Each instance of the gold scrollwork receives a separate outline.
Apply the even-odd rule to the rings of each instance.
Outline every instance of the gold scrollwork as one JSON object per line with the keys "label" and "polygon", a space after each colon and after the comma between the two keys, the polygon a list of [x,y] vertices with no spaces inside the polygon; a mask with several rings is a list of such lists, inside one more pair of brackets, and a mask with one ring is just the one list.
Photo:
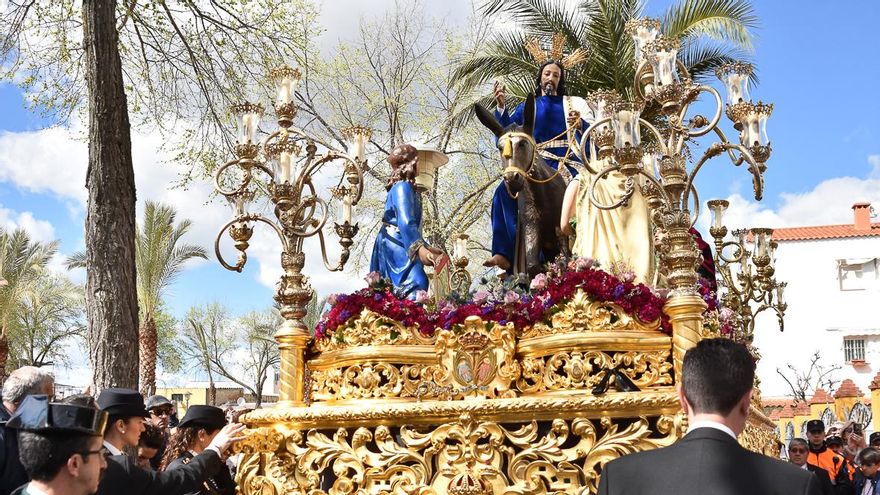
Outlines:
{"label": "gold scrollwork", "polygon": [[589,389],[596,385],[601,378],[599,371],[610,368],[619,368],[625,374],[641,389],[656,386],[672,384],[672,365],[669,359],[670,351],[642,352],[633,351],[610,353],[599,351],[573,352],[567,351],[557,352],[548,356],[522,358],[522,375],[516,385],[518,390],[525,394],[531,394],[552,391],[565,391]]}
{"label": "gold scrollwork", "polygon": [[357,493],[413,495],[474,495],[587,493],[596,491],[600,468],[610,460],[632,452],[668,446],[681,436],[683,428],[678,414],[615,419],[605,416],[594,418],[556,419],[505,424],[477,419],[467,412],[455,420],[430,427],[401,426],[398,431],[386,426],[339,428],[330,433],[325,430],[310,430],[304,436],[299,430],[289,431],[275,449],[246,453],[236,476],[243,495],[278,495],[291,493],[306,495],[349,495]]}
{"label": "gold scrollwork", "polygon": [[652,332],[659,331],[660,321],[645,323],[626,313],[618,305],[608,302],[593,301],[583,290],[578,290],[570,301],[564,304],[559,311],[553,314],[550,325],[540,322],[529,328],[521,329],[521,338],[526,338],[575,332],[625,332],[629,331]]}
{"label": "gold scrollwork", "polygon": [[345,349],[353,347],[383,345],[428,345],[433,344],[434,339],[421,333],[417,328],[409,328],[396,321],[368,310],[364,309],[358,316],[336,329],[329,337],[316,340],[314,344],[314,349],[319,352],[324,352]]}

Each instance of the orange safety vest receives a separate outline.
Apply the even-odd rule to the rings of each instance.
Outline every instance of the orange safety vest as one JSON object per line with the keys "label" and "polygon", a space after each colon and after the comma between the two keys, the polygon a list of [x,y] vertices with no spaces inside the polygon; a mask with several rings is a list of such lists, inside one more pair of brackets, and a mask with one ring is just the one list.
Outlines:
{"label": "orange safety vest", "polygon": [[836,454],[831,450],[823,446],[819,452],[816,452],[810,449],[807,459],[807,463],[826,470],[832,480],[836,479],[837,472],[844,461],[843,457]]}

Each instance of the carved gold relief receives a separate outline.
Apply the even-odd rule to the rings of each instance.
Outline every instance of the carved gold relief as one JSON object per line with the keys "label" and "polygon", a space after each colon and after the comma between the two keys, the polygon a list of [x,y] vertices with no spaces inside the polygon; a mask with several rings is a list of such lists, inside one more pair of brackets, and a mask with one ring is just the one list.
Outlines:
{"label": "carved gold relief", "polygon": [[[358,493],[390,494],[457,495],[580,493],[595,492],[601,467],[610,460],[629,453],[666,446],[680,437],[682,426],[678,415],[643,416],[616,420],[609,417],[564,419],[559,418],[541,422],[529,421],[509,424],[480,420],[466,412],[455,420],[430,427],[403,426],[396,430],[386,426],[340,428],[333,430],[287,431],[281,441],[253,440],[249,445],[261,445],[268,450],[238,449],[244,453],[237,475],[242,495],[346,495]],[[258,435],[267,436],[266,428],[260,428]]]}
{"label": "carved gold relief", "polygon": [[658,332],[660,327],[660,321],[645,323],[626,313],[618,305],[608,302],[600,302],[591,300],[583,290],[578,290],[569,302],[564,304],[559,311],[553,314],[549,326],[544,323],[538,323],[530,328],[521,329],[521,338],[526,338],[564,333],[579,332],[625,332],[629,331]]}
{"label": "carved gold relief", "polygon": [[429,345],[433,343],[433,338],[425,335],[415,328],[409,328],[396,321],[365,309],[358,316],[336,329],[330,337],[315,341],[314,349],[319,352],[324,352],[362,346],[387,345]]}
{"label": "carved gold relief", "polygon": [[548,356],[523,358],[522,363],[522,376],[517,382],[517,389],[522,392],[531,394],[549,391],[558,391],[590,389],[598,383],[601,378],[600,371],[609,368],[618,368],[630,378],[636,386],[642,389],[655,386],[672,384],[672,364],[669,360],[670,351],[666,350],[653,352],[624,352],[608,353],[600,351],[574,352],[558,352]]}

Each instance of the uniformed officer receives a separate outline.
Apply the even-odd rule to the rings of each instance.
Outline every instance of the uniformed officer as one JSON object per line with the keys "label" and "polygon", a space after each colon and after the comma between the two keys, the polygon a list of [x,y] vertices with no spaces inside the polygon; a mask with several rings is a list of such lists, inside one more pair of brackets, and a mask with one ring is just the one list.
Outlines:
{"label": "uniformed officer", "polygon": [[203,452],[193,457],[189,463],[181,468],[162,472],[146,471],[137,466],[134,460],[121,452],[125,448],[133,448],[137,446],[139,437],[144,428],[143,423],[147,413],[142,395],[135,390],[116,388],[102,390],[97,400],[99,407],[108,413],[108,424],[104,436],[104,445],[112,454],[108,459],[108,466],[97,492],[100,495],[180,495],[199,491],[202,483],[225,467],[221,456],[232,443],[242,438],[241,433],[245,426],[237,424],[228,425],[220,430]]}
{"label": "uniformed officer", "polygon": [[[189,407],[184,417],[175,432],[171,437],[165,455],[162,460],[162,468],[169,470],[178,469],[189,464],[195,456],[201,453],[208,446],[218,433],[226,424],[226,418],[222,409],[216,407],[204,405],[194,405]],[[202,495],[235,495],[235,485],[228,469],[224,468],[204,482],[199,491],[192,493]]]}
{"label": "uniformed officer", "polygon": [[25,398],[8,422],[6,427],[18,430],[20,459],[31,481],[15,490],[12,495],[38,495],[50,493],[54,495],[93,495],[97,490],[101,476],[107,466],[105,451],[102,446],[102,435],[107,419],[107,414],[94,408],[68,404],[50,403],[46,395],[33,395]]}

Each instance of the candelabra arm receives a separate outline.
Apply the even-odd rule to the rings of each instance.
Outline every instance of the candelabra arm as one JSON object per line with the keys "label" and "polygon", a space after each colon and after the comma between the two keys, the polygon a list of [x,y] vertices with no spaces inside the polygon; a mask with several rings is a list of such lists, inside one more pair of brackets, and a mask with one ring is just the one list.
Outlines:
{"label": "candelabra arm", "polygon": [[689,174],[687,180],[682,204],[687,205],[691,191],[696,193],[693,183],[697,174],[708,160],[723,153],[728,150],[733,149],[739,150],[742,154],[742,156],[750,165],[749,170],[753,176],[753,183],[755,187],[756,196],[756,200],[760,200],[762,196],[763,186],[763,181],[760,169],[754,160],[748,149],[741,145],[725,142],[716,142],[711,144]]}
{"label": "candelabra arm", "polygon": [[[295,226],[289,227],[291,233],[296,236],[305,238],[313,236],[322,230],[326,223],[328,218],[328,208],[325,200],[315,195],[310,195],[303,199],[293,218],[299,218],[299,215],[303,215],[301,221],[297,224],[302,226],[302,229]],[[319,207],[321,213],[320,218],[315,218],[315,212]],[[308,215],[303,214],[306,208],[311,208]]]}
{"label": "candelabra arm", "polygon": [[[215,253],[218,260],[225,269],[232,271],[241,272],[247,261],[246,250],[248,246],[248,241],[252,233],[252,229],[246,225],[246,222],[253,221],[258,221],[270,225],[277,234],[282,244],[283,249],[287,249],[288,244],[287,239],[282,230],[276,223],[263,216],[256,214],[239,215],[223,225],[215,239]],[[234,266],[227,263],[220,250],[220,242],[225,232],[238,223],[244,227],[237,227],[244,230],[237,232],[233,232],[233,236],[236,241],[236,247],[240,250],[239,258]]]}
{"label": "candelabra arm", "polygon": [[[248,160],[248,166],[242,166],[242,159],[235,159],[227,162],[216,171],[214,177],[214,181],[215,189],[221,194],[227,197],[243,193],[249,184],[253,176],[251,169],[256,168],[264,172],[274,179],[274,175],[271,170],[261,163],[255,160]],[[230,190],[224,189],[220,182],[220,176],[231,167],[236,165],[240,165],[244,175],[239,185],[236,189]]]}
{"label": "candelabra arm", "polygon": [[[738,157],[732,152],[738,148],[732,147],[727,147],[726,151],[732,163],[736,166],[740,166],[744,161],[744,157],[741,155]],[[720,137],[722,143],[731,143],[727,137],[720,127],[717,127],[712,130]]]}
{"label": "candelabra arm", "polygon": [[[586,147],[588,142],[592,143],[589,139],[594,131],[604,124],[611,122],[611,117],[606,117],[595,122],[584,132],[579,143],[580,153],[585,157],[592,156],[592,152],[588,153]],[[590,160],[584,159],[583,164],[587,171],[592,175],[596,175],[599,172],[593,168]]]}
{"label": "candelabra arm", "polygon": [[340,243],[342,246],[342,251],[338,262],[334,265],[330,263],[326,248],[326,243],[322,229],[317,232],[320,245],[323,262],[325,267],[328,271],[335,272],[342,271],[350,256],[350,248],[353,243],[352,238],[357,234],[358,228],[358,224],[352,225],[348,223],[343,224],[336,224],[336,229],[340,236]]}
{"label": "candelabra arm", "polygon": [[[682,138],[695,137],[699,137],[707,134],[717,127],[721,119],[723,111],[723,101],[721,95],[713,87],[705,85],[701,85],[696,87],[697,94],[701,92],[707,92],[712,94],[716,102],[716,107],[715,114],[707,125],[692,129],[687,127],[686,132],[686,137],[684,134]],[[690,104],[682,106],[678,119],[679,123],[683,123]]]}
{"label": "candelabra arm", "polygon": [[663,155],[670,155],[669,149],[664,142],[661,134],[657,128],[652,124],[648,121],[642,118],[639,118],[640,124],[645,126],[654,134],[661,149],[660,150]]}
{"label": "candelabra arm", "polygon": [[595,185],[606,176],[613,172],[620,170],[621,166],[619,165],[614,166],[603,169],[594,179],[590,184],[589,196],[591,203],[599,209],[604,210],[612,210],[624,204],[631,198],[635,191],[634,182],[632,178],[628,178],[626,190],[618,201],[610,205],[602,204],[595,195],[596,191]]}

